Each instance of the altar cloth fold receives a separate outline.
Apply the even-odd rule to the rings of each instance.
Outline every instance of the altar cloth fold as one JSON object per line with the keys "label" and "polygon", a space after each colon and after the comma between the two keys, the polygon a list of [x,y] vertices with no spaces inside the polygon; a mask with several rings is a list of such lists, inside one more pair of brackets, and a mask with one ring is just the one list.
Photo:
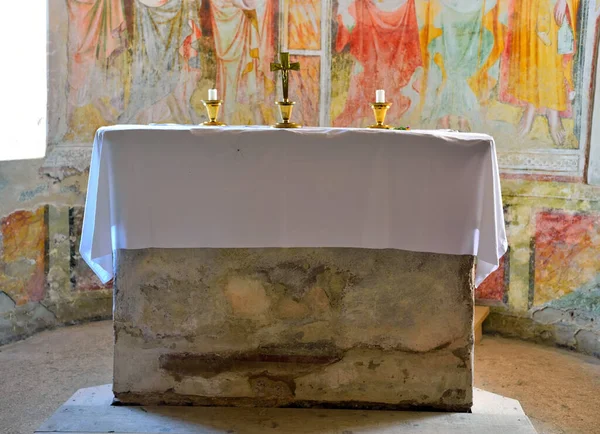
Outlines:
{"label": "altar cloth fold", "polygon": [[94,140],[80,249],[82,256],[104,284],[113,278],[113,252],[118,249],[167,248],[246,248],[335,247],[404,250],[445,254],[472,255],[477,256],[476,287],[496,269],[507,248],[499,174],[494,140],[488,135],[445,131],[381,131],[365,129],[312,128],[277,130],[266,127],[205,128],[189,126],[113,126],[99,129]]}

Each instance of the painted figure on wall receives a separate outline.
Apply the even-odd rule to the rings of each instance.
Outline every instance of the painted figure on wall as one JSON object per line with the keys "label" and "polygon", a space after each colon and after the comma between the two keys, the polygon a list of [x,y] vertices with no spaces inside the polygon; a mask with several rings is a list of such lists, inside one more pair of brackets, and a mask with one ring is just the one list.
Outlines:
{"label": "painted figure on wall", "polygon": [[547,117],[552,139],[557,146],[564,145],[566,134],[561,121],[560,114],[570,109],[570,102],[574,97],[573,70],[573,58],[577,27],[576,22],[579,0],[513,0],[506,54],[506,94],[521,103],[525,104],[525,109],[518,128],[519,135],[525,136],[531,131],[536,114],[542,114]]}
{"label": "painted figure on wall", "polygon": [[77,110],[90,105],[97,110],[105,123],[114,123],[123,109],[123,94],[125,71],[117,65],[117,57],[124,53],[126,45],[126,23],[122,0],[67,0],[69,22],[68,27],[68,89],[67,116],[70,129],[79,129],[78,122],[84,123],[89,120],[85,115],[79,120],[74,119]]}
{"label": "painted figure on wall", "polygon": [[[268,124],[274,121],[275,76],[269,71],[269,63],[274,60],[278,37],[287,32],[288,49],[296,50],[304,70],[295,87],[298,114],[308,125],[328,118],[321,111],[329,111],[334,126],[364,126],[373,121],[370,106],[377,88],[385,89],[392,104],[387,122],[422,127],[453,128],[493,133],[503,151],[562,147],[572,149],[578,148],[578,107],[575,92],[574,71],[582,77],[584,51],[575,66],[581,0],[337,0],[336,24],[322,17],[320,0],[283,2],[284,8],[279,12],[279,0],[184,0],[67,0],[68,16],[68,135],[65,140],[88,140],[99,126],[114,123],[148,123],[157,122],[200,123],[205,110],[198,103],[208,87],[217,87],[225,102],[221,115],[229,124]],[[331,54],[321,47],[322,35],[327,32],[335,38]],[[287,28],[278,29],[277,12],[285,14]],[[330,92],[324,102],[317,98],[322,88]],[[330,84],[320,74],[331,68]],[[522,139],[512,139],[518,129]]]}
{"label": "painted figure on wall", "polygon": [[268,89],[264,87],[268,80],[272,80],[268,65],[273,60],[274,40],[273,0],[211,0],[211,15],[217,64],[217,88],[224,102],[224,119],[226,123],[250,123],[263,124],[265,116],[262,110]]}
{"label": "painted figure on wall", "polygon": [[126,122],[146,123],[155,122],[196,123],[200,120],[190,102],[191,97],[202,74],[198,44],[201,36],[199,9],[199,0],[135,0],[134,17],[134,35],[132,45],[131,89],[128,105],[122,120]]}
{"label": "painted figure on wall", "polygon": [[426,65],[427,89],[426,103],[423,112],[424,122],[434,127],[449,129],[452,116],[458,120],[458,128],[462,131],[471,131],[474,123],[477,127],[481,125],[482,109],[480,101],[489,99],[490,88],[495,84],[488,71],[498,62],[504,44],[501,27],[497,25],[497,0],[439,0],[435,2],[429,2],[424,30],[428,64]]}
{"label": "painted figure on wall", "polygon": [[363,126],[367,119],[371,121],[373,116],[369,104],[374,101],[376,89],[385,89],[394,100],[387,119],[391,122],[398,121],[411,105],[411,100],[402,94],[403,88],[409,85],[417,68],[422,67],[422,60],[415,4],[415,0],[340,0],[338,12],[338,30],[335,49],[340,53],[348,44],[354,63],[347,99],[343,111],[333,121],[334,126]]}

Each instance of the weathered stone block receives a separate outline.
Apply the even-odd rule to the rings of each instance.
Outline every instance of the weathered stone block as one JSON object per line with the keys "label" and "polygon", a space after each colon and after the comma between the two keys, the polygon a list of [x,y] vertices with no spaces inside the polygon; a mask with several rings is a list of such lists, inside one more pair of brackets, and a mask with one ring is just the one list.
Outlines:
{"label": "weathered stone block", "polygon": [[472,402],[472,353],[473,277],[474,257],[386,250],[350,249],[271,249],[164,249],[122,250],[117,253],[114,308],[115,342],[114,393],[124,403],[157,404],[272,406],[314,406],[380,408],[432,408],[457,411],[468,410]]}

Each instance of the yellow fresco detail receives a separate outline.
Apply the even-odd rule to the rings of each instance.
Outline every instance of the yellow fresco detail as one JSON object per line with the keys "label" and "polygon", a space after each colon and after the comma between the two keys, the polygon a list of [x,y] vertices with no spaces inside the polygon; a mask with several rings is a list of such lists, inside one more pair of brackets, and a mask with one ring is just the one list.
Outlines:
{"label": "yellow fresco detail", "polygon": [[[420,38],[421,50],[423,57],[423,73],[422,82],[420,88],[421,92],[423,92],[428,82],[429,72],[429,67],[431,60],[428,48],[430,43],[436,38],[442,35],[442,30],[434,26],[434,18],[441,10],[439,3],[436,1],[429,1],[425,2],[417,2],[417,13],[424,23],[424,24],[420,31]],[[425,98],[421,97],[420,102],[420,109],[422,112],[425,101]],[[435,62],[442,67],[443,62],[439,59],[434,59]]]}
{"label": "yellow fresco detail", "polygon": [[332,56],[331,81],[330,118],[335,120],[342,112],[346,104],[350,82],[352,68],[354,61],[349,53],[340,53],[340,54]]}
{"label": "yellow fresco detail", "polygon": [[[494,137],[497,143],[502,143],[502,150],[513,151],[540,149],[547,148],[552,141],[550,134],[549,125],[547,119],[543,116],[538,116],[534,119],[532,127],[530,132],[527,136],[527,140],[515,140],[515,130],[514,125],[518,124],[524,112],[523,108],[500,102],[495,99],[491,100],[486,108],[486,120],[493,125],[508,125],[510,128],[499,128],[489,131]],[[578,149],[578,141],[574,133],[574,129],[575,123],[573,119],[562,119],[561,122],[566,134],[566,138],[562,148],[565,149]]]}
{"label": "yellow fresco detail", "polygon": [[[529,103],[535,107],[563,111],[567,109],[567,93],[565,89],[565,82],[567,78],[566,70],[563,60],[563,56],[559,53],[558,40],[559,25],[556,21],[554,8],[552,0],[523,0],[515,3],[515,27],[513,37],[514,41],[509,62],[509,75],[508,92],[516,98]],[[570,11],[575,11],[576,2],[570,0],[566,2]]]}
{"label": "yellow fresco detail", "polygon": [[[486,61],[476,75],[469,79],[469,85],[482,103],[487,103],[490,98],[490,90],[497,84],[497,80],[495,80],[488,75],[488,71],[500,58],[505,48],[506,27],[499,21],[500,7],[497,5],[482,18],[483,29],[487,29],[493,36],[494,40],[494,45],[490,54]],[[479,49],[481,52],[481,33],[480,36],[480,45]]]}
{"label": "yellow fresco detail", "polygon": [[[205,98],[207,89],[217,87],[224,104],[221,114],[228,124],[272,124],[276,119],[276,77],[267,69],[281,43],[289,50],[310,50],[322,67],[329,67],[331,77],[310,74],[293,89],[297,101],[310,101],[310,125],[315,123],[326,109],[331,123],[343,114],[357,76],[369,69],[384,78],[398,73],[393,68],[412,46],[411,35],[416,35],[422,64],[401,78],[407,82],[388,94],[395,106],[409,105],[405,112],[393,118],[393,122],[417,128],[449,127],[493,134],[499,149],[512,151],[579,148],[580,120],[576,119],[581,87],[581,58],[577,18],[585,4],[577,0],[409,0],[404,1],[380,0],[373,9],[371,0],[342,0],[334,2],[329,21],[321,16],[322,0],[285,0],[280,7],[278,0],[210,0],[206,3],[136,1],[125,7],[122,2],[93,0],[95,17],[105,17],[115,30],[108,34],[86,15],[89,8],[69,0],[68,66],[65,142],[89,143],[98,127],[118,123],[198,123],[206,120],[201,100]],[[400,9],[414,3],[412,17],[396,31],[398,39],[387,48],[385,38],[359,62],[350,53],[350,46],[335,48],[342,26],[346,34],[364,41],[395,24],[386,21]],[[559,23],[567,23],[574,40],[571,54],[558,49]],[[389,75],[376,68],[391,51],[397,52],[397,61],[385,66]],[[324,85],[329,87],[329,106],[315,104]],[[322,34],[328,33],[330,46],[321,48]],[[371,9],[373,17],[358,12]],[[454,105],[448,110],[431,109]],[[99,56],[87,55],[97,49]],[[338,126],[345,126],[348,116]],[[561,19],[563,3],[566,13]]]}
{"label": "yellow fresco detail", "polygon": [[440,87],[441,88],[445,87],[445,86],[447,82],[448,75],[445,68],[444,67],[444,61],[442,56],[440,53],[436,53],[433,58],[433,63],[437,65],[440,68],[442,77],[442,81]]}
{"label": "yellow fresco detail", "polygon": [[294,119],[300,123],[307,126],[318,126],[319,120],[319,111],[320,89],[319,83],[320,75],[320,58],[315,56],[294,56],[293,61],[300,62],[300,69],[299,74],[290,74],[290,98],[298,102],[294,112]]}
{"label": "yellow fresco detail", "polygon": [[291,49],[320,50],[321,23],[321,0],[288,0],[288,47]]}
{"label": "yellow fresco detail", "polygon": [[95,104],[88,104],[84,106],[73,108],[70,120],[70,126],[69,130],[63,139],[68,142],[82,142],[89,141],[91,137],[93,137],[97,129],[104,126],[112,124],[104,118]]}
{"label": "yellow fresco detail", "polygon": [[0,220],[0,227],[3,240],[2,253],[0,260],[4,267],[0,273],[0,286],[19,306],[31,301],[38,301],[43,298],[45,290],[45,249],[47,238],[46,208],[42,207],[33,212],[27,211],[18,211]]}
{"label": "yellow fresco detail", "polygon": [[256,12],[257,11],[253,9],[251,10],[245,10],[243,11],[246,16],[250,21],[252,25],[256,30],[257,31],[259,31],[258,17]]}

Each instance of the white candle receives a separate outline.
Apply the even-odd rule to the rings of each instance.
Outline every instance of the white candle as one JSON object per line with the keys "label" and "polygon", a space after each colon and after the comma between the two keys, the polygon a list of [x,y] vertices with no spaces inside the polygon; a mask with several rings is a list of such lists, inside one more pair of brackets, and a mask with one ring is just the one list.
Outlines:
{"label": "white candle", "polygon": [[208,100],[217,100],[218,98],[217,93],[217,89],[209,89],[208,92]]}
{"label": "white candle", "polygon": [[385,99],[385,91],[383,90],[376,90],[376,103],[382,103],[386,102]]}

